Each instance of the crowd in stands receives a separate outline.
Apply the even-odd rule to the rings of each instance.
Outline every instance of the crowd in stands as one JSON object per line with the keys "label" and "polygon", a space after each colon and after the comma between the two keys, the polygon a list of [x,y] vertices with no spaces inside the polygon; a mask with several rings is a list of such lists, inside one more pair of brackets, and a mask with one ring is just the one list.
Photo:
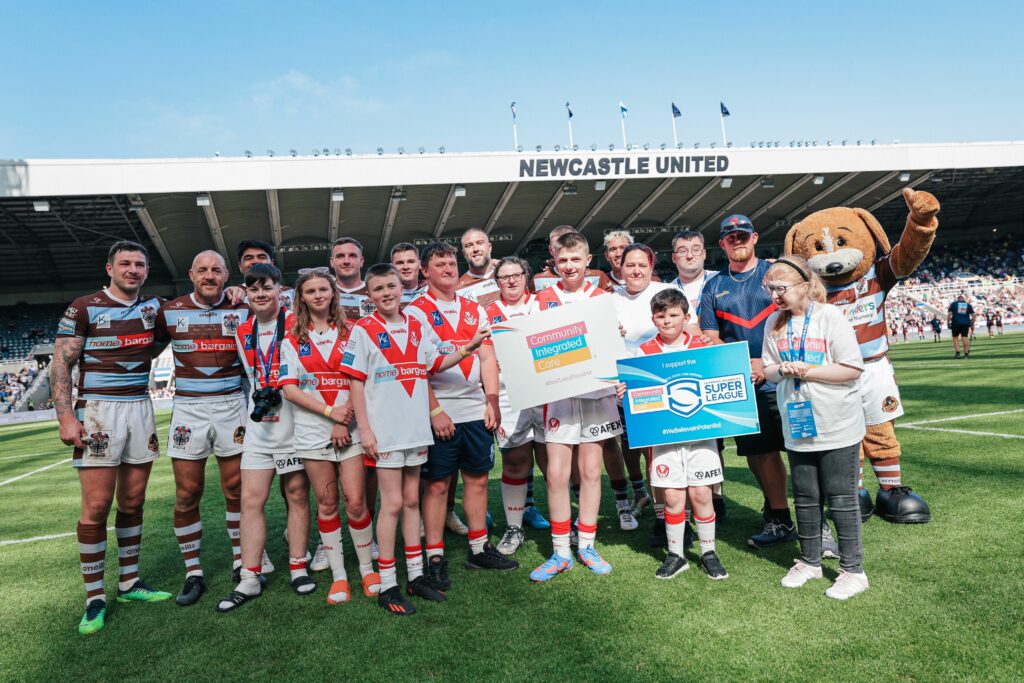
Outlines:
{"label": "crowd in stands", "polygon": [[28,387],[36,377],[37,371],[31,368],[23,368],[20,372],[6,371],[0,374],[0,414],[13,412],[16,404]]}
{"label": "crowd in stands", "polygon": [[13,306],[0,306],[0,360],[16,360],[26,358],[37,344],[53,343],[55,337],[56,323],[64,309],[64,305],[30,305],[26,303],[20,303]]}

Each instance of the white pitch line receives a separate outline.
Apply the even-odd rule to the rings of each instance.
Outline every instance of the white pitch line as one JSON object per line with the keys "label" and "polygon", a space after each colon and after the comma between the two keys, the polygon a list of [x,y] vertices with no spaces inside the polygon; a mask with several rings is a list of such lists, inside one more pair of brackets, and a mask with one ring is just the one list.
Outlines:
{"label": "white pitch line", "polygon": [[989,432],[955,429],[949,429],[933,427],[926,427],[910,425],[902,425],[905,427],[916,430],[941,432],[963,434],[981,436],[988,436],[1005,438],[1010,439],[1024,439],[1024,436]]}
{"label": "white pitch line", "polygon": [[[0,540],[0,547],[4,546],[56,539],[76,536],[77,532],[68,532],[66,533],[44,535],[22,539]],[[107,531],[113,530],[115,527],[107,527]]]}
{"label": "white pitch line", "polygon": [[968,419],[989,417],[1024,412],[1024,409],[1009,410],[984,413],[978,413],[942,418],[925,420],[908,423],[898,423],[897,426],[906,427],[915,427],[919,425],[939,423],[943,422],[963,420]]}
{"label": "white pitch line", "polygon": [[68,458],[48,465],[1,482],[0,481],[0,486],[5,486],[33,475],[67,463],[71,462],[72,458]]}
{"label": "white pitch line", "polygon": [[64,451],[60,451],[44,453],[24,454],[0,457],[0,461],[38,457],[45,457],[49,456],[66,454],[66,450]]}

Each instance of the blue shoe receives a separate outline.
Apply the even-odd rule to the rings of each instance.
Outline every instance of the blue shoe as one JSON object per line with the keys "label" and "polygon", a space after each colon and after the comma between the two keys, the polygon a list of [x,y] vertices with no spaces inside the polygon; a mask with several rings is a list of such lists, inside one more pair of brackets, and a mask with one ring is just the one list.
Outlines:
{"label": "blue shoe", "polygon": [[553,554],[549,559],[530,573],[530,579],[535,582],[544,582],[549,580],[558,574],[567,571],[572,568],[574,563],[571,557],[562,557],[557,554]]}
{"label": "blue shoe", "polygon": [[589,546],[579,551],[578,555],[580,562],[594,573],[600,575],[609,574],[612,570],[611,565],[601,557],[593,546]]}
{"label": "blue shoe", "polygon": [[551,525],[534,505],[529,505],[524,512],[523,520],[526,525],[537,530],[549,530]]}
{"label": "blue shoe", "polygon": [[767,522],[764,527],[763,531],[750,537],[747,544],[752,547],[760,549],[772,547],[780,543],[793,541],[797,540],[797,531],[794,523],[787,524],[773,520]]}
{"label": "blue shoe", "polygon": [[486,514],[486,529],[490,532],[493,525],[493,521],[491,513],[488,511]]}

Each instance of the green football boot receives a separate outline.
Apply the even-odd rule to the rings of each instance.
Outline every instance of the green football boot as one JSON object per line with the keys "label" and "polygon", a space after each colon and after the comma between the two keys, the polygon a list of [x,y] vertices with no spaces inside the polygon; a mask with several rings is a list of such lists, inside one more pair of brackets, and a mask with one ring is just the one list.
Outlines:
{"label": "green football boot", "polygon": [[119,590],[116,599],[118,603],[126,603],[135,601],[140,602],[155,602],[167,600],[172,597],[171,593],[156,590],[144,582],[139,578],[130,588],[124,591]]}
{"label": "green football boot", "polygon": [[105,622],[105,600],[93,600],[88,603],[86,611],[81,620],[79,625],[78,630],[81,635],[90,635],[96,633],[104,628]]}

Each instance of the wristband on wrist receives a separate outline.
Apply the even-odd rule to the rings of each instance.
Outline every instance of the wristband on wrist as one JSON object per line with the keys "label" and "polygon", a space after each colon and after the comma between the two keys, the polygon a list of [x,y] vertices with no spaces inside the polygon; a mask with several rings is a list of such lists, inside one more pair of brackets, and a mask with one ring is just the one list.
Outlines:
{"label": "wristband on wrist", "polygon": [[467,351],[467,350],[465,346],[461,346],[458,348],[458,352],[462,358],[465,358],[469,356],[471,352]]}
{"label": "wristband on wrist", "polygon": [[443,407],[439,406],[430,411],[430,417],[435,417],[439,415],[443,412]]}
{"label": "wristband on wrist", "polygon": [[324,410],[323,411],[323,416],[327,418],[331,417],[332,408],[329,406],[325,406]]}

